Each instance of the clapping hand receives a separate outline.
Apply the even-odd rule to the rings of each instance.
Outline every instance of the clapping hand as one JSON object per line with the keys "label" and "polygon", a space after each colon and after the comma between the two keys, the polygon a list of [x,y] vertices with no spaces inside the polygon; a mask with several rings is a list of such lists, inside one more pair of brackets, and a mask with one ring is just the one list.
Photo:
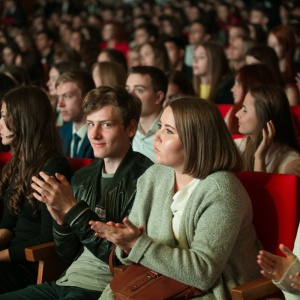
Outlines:
{"label": "clapping hand", "polygon": [[[266,251],[262,250],[260,251],[258,256],[257,257],[257,262],[262,268],[261,272],[264,276],[273,280],[278,281],[281,279],[285,272],[288,268],[294,261],[296,257],[290,249],[282,244],[280,244],[279,249],[284,253],[286,257],[284,257],[278,256]],[[300,284],[299,278],[300,278],[298,275],[297,277],[297,281],[295,278],[295,283]]]}
{"label": "clapping hand", "polygon": [[138,227],[131,223],[128,218],[124,218],[123,223],[119,223],[109,222],[105,224],[99,221],[90,221],[91,229],[95,231],[95,236],[99,237],[104,238],[115,244],[121,248],[121,249],[127,253],[131,250],[137,240],[143,231],[143,226]]}

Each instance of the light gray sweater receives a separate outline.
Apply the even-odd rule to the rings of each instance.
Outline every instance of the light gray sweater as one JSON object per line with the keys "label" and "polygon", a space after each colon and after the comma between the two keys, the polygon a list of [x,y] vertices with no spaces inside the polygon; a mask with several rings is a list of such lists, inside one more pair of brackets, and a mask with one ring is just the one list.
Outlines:
{"label": "light gray sweater", "polygon": [[[140,177],[138,181],[136,198],[129,219],[137,226],[141,225],[145,226],[145,233],[140,236],[127,258],[122,259],[122,262],[127,264],[132,262],[139,263],[156,271],[192,286],[209,292],[200,298],[204,300],[213,299],[230,299],[230,292],[231,288],[246,282],[260,277],[259,268],[256,262],[256,255],[261,248],[256,236],[254,227],[252,223],[252,209],[251,202],[244,188],[235,175],[227,172],[217,172],[200,181],[189,198],[183,213],[180,226],[180,234],[179,245],[176,245],[172,230],[172,212],[170,207],[172,202],[174,179],[174,169],[159,165],[154,165],[146,171],[144,175]],[[114,299],[108,286],[100,299]],[[118,256],[122,257],[122,252],[118,249]]]}

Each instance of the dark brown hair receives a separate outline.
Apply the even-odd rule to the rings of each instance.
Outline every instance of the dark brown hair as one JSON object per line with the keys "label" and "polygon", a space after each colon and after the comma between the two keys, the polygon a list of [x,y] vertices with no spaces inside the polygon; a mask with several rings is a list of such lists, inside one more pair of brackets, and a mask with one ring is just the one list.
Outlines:
{"label": "dark brown hair", "polygon": [[259,85],[249,89],[249,92],[254,99],[254,103],[255,111],[258,123],[255,134],[254,134],[253,138],[248,137],[243,155],[246,170],[253,171],[254,165],[254,154],[262,140],[262,132],[263,128],[266,129],[268,121],[272,120],[275,128],[275,135],[273,143],[287,145],[297,151],[299,151],[298,141],[295,127],[293,121],[287,96],[283,89],[277,86],[263,85]]}
{"label": "dark brown hair", "polygon": [[9,186],[11,189],[8,206],[14,214],[18,214],[20,206],[27,201],[32,207],[35,215],[38,211],[41,203],[33,197],[31,187],[31,179],[33,175],[37,176],[49,158],[55,155],[62,155],[61,144],[57,131],[54,124],[54,119],[51,104],[46,94],[40,89],[34,86],[25,86],[16,88],[6,94],[2,102],[6,104],[7,111],[5,118],[6,125],[13,134],[11,145],[12,157],[8,163],[3,168],[1,172],[0,185],[0,196],[2,201],[4,196]]}

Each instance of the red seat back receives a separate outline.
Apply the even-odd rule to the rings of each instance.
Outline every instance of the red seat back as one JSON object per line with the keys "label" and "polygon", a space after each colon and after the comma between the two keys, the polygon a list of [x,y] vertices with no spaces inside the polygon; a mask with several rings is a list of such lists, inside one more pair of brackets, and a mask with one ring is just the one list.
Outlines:
{"label": "red seat back", "polygon": [[12,155],[10,152],[0,152],[0,169],[8,162]]}
{"label": "red seat back", "polygon": [[88,158],[74,158],[68,157],[67,159],[74,172],[75,172],[81,168],[93,162],[95,160]]}
{"label": "red seat back", "polygon": [[279,243],[283,243],[291,249],[293,248],[299,222],[298,217],[298,207],[299,185],[298,177],[294,175],[284,174],[277,174],[257,172],[241,172],[236,174],[247,191],[251,199],[253,207],[253,222],[257,232],[258,237],[266,250],[281,256],[282,254],[278,248]]}
{"label": "red seat back", "polygon": [[223,118],[224,118],[229,110],[233,105],[231,104],[217,104],[217,106]]}

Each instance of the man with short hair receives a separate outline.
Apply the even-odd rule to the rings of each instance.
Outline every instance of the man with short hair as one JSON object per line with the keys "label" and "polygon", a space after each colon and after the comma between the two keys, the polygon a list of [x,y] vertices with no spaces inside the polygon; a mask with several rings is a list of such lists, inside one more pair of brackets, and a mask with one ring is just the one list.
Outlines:
{"label": "man with short hair", "polygon": [[34,177],[32,186],[35,191],[34,196],[40,201],[45,203],[54,220],[53,234],[57,252],[65,262],[73,262],[60,279],[55,282],[49,282],[38,285],[33,285],[21,290],[6,294],[0,295],[0,299],[4,300],[15,299],[31,300],[70,299],[98,299],[105,287],[112,278],[108,264],[109,255],[113,245],[105,239],[95,237],[94,231],[90,229],[89,220],[96,220],[106,222],[111,221],[119,223],[129,214],[135,197],[137,180],[152,163],[147,157],[132,150],[131,143],[136,131],[141,111],[141,101],[135,96],[129,94],[124,88],[103,86],[89,92],[83,103],[83,110],[87,116],[88,136],[97,159],[91,164],[77,171],[72,179],[71,188],[62,174],[57,174],[55,179],[42,172],[38,175],[44,180]]}
{"label": "man with short hair", "polygon": [[151,42],[157,40],[158,36],[158,30],[157,26],[149,22],[148,23],[144,23],[137,26],[134,30],[134,45],[138,45],[140,46],[145,43],[147,42]]}
{"label": "man with short hair", "polygon": [[95,88],[95,85],[91,74],[81,70],[73,70],[68,72],[64,72],[58,79],[55,84],[58,101],[57,105],[64,122],[65,122],[59,129],[59,134],[63,143],[63,152],[65,156],[80,158],[94,158],[93,151],[87,136],[87,131],[86,116],[82,109],[83,99],[89,91]]}
{"label": "man with short hair", "polygon": [[153,161],[155,161],[154,142],[154,136],[157,130],[160,117],[162,110],[162,105],[166,95],[168,83],[168,80],[163,71],[155,67],[149,66],[137,66],[131,68],[126,83],[126,90],[139,97],[142,102],[142,110],[137,132],[133,141],[133,149],[145,155]]}
{"label": "man with short hair", "polygon": [[210,25],[206,22],[200,19],[199,19],[192,22],[188,35],[188,43],[189,43],[185,48],[185,60],[184,60],[186,65],[192,67],[193,62],[194,50],[195,46],[203,42],[210,40],[212,37],[212,29]]}
{"label": "man with short hair", "polygon": [[167,51],[171,66],[172,70],[177,70],[183,72],[188,78],[192,79],[193,77],[193,73],[192,68],[188,66],[184,63],[185,49],[185,44],[182,38],[176,37],[168,37],[163,40],[165,47]]}

